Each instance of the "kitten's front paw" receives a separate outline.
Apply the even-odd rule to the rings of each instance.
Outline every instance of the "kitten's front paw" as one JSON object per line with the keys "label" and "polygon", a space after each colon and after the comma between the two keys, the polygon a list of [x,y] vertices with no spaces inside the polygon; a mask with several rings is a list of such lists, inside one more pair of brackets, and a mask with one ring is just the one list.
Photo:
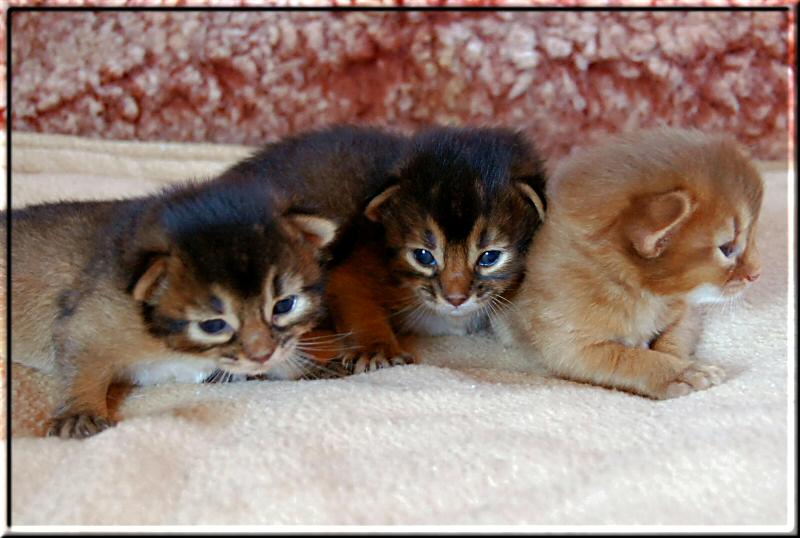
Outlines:
{"label": "kitten's front paw", "polygon": [[113,422],[104,417],[86,414],[78,414],[74,415],[60,416],[52,419],[47,435],[59,437],[63,439],[82,439],[96,434],[112,426]]}
{"label": "kitten's front paw", "polygon": [[392,353],[382,347],[373,347],[367,349],[348,353],[341,357],[341,361],[342,365],[346,371],[352,374],[363,373],[394,366],[405,365],[414,363],[414,358],[409,354],[404,352]]}
{"label": "kitten's front paw", "polygon": [[694,363],[680,373],[678,377],[667,385],[665,393],[665,398],[673,398],[683,396],[694,391],[706,389],[721,382],[724,378],[724,370],[717,366]]}

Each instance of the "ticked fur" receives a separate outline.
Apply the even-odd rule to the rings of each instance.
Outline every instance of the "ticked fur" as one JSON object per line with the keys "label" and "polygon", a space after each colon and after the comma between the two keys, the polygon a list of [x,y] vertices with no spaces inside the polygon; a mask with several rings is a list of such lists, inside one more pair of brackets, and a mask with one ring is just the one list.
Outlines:
{"label": "ticked fur", "polygon": [[122,201],[57,203],[34,206],[12,211],[12,359],[56,374],[62,383],[62,401],[52,421],[51,433],[65,437],[87,437],[111,425],[105,400],[111,382],[156,383],[166,381],[200,381],[217,368],[231,374],[264,375],[296,361],[298,341],[323,315],[325,246],[334,238],[335,223],[314,215],[280,212],[272,197],[275,193],[254,182],[229,185],[213,182],[185,184],[155,195]]}
{"label": "ticked fur", "polygon": [[762,198],[762,180],[741,148],[729,138],[680,129],[658,129],[621,136],[568,158],[556,169],[548,186],[548,217],[534,240],[526,278],[517,295],[517,307],[509,316],[511,333],[522,346],[532,350],[553,372],[568,378],[623,389],[654,398],[674,397],[721,381],[721,369],[691,360],[699,332],[699,321],[693,303],[726,301],[737,296],[761,273],[755,243],[755,231]]}
{"label": "ticked fur", "polygon": [[328,296],[337,331],[352,333],[351,343],[358,349],[348,357],[356,372],[407,361],[411,357],[398,344],[397,335],[404,332],[433,335],[466,334],[484,327],[490,315],[506,309],[524,273],[525,253],[545,210],[543,166],[531,144],[521,134],[502,129],[433,128],[415,135],[408,152],[394,170],[391,185],[367,204],[358,247],[332,272]]}

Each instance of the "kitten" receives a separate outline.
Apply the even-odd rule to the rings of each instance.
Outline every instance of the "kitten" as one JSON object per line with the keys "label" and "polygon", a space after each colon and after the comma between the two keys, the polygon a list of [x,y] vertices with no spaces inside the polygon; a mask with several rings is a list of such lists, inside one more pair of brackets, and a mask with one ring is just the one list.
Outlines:
{"label": "kitten", "polygon": [[291,376],[295,369],[298,338],[312,328],[322,313],[325,275],[320,265],[337,228],[332,221],[314,215],[286,212],[266,188],[253,184],[231,185],[213,181],[179,186],[155,195],[119,201],[51,203],[11,211],[12,359],[56,374],[63,383],[62,402],[52,420],[49,434],[77,438],[88,437],[112,425],[106,403],[108,387],[115,380],[147,385],[169,380],[199,383],[218,368],[230,374]]}
{"label": "kitten", "polygon": [[510,312],[510,329],[522,346],[531,346],[553,372],[566,378],[617,388],[658,399],[679,396],[721,382],[723,371],[718,367],[700,364],[690,359],[699,335],[699,318],[693,306],[699,303],[728,301],[738,297],[761,272],[754,238],[764,190],[761,178],[741,148],[730,137],[706,135],[698,131],[666,128],[626,134],[575,155],[558,165],[548,185],[548,216],[533,242],[536,255],[529,258],[527,274],[517,296],[517,308]]}
{"label": "kitten", "polygon": [[399,344],[395,334],[403,332],[432,335],[465,334],[485,327],[489,314],[509,302],[524,273],[525,254],[534,232],[544,215],[544,170],[535,150],[521,134],[502,129],[433,128],[415,135],[407,154],[394,170],[390,185],[367,204],[357,243],[345,260],[332,269],[327,296],[330,310],[338,331],[352,334],[349,341],[356,349],[343,356],[351,371],[360,372],[414,360]]}
{"label": "kitten", "polygon": [[[335,240],[329,247],[331,266],[340,263],[356,246],[360,232],[366,221],[362,214],[368,202],[385,189],[391,179],[390,173],[410,148],[410,139],[406,136],[375,127],[341,124],[297,134],[266,145],[248,158],[233,165],[221,175],[220,181],[234,184],[251,183],[264,185],[271,191],[279,191],[292,211],[315,214],[335,221],[340,225]],[[320,325],[319,337],[309,338],[303,348],[316,359],[316,364],[307,363],[312,377],[326,377],[346,375],[347,371],[342,369],[341,361],[331,360],[351,347],[344,339],[342,334],[334,334],[331,319]]]}
{"label": "kitten", "polygon": [[335,221],[341,225],[330,250],[340,257],[353,247],[356,227],[360,224],[359,219],[367,203],[387,187],[391,171],[408,150],[409,137],[374,127],[340,124],[313,131],[303,132],[266,145],[248,158],[235,164],[221,174],[220,182],[264,184],[270,191],[280,191],[291,210],[318,215]]}

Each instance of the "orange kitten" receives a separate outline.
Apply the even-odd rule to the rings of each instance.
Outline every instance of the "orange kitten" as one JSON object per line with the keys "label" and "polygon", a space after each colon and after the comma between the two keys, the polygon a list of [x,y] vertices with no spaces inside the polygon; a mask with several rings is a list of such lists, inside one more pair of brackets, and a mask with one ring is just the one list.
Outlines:
{"label": "orange kitten", "polygon": [[707,135],[695,130],[663,128],[623,135],[566,160],[555,171],[547,188],[548,214],[531,247],[526,276],[506,328],[523,346],[533,345],[537,355],[554,373],[567,378],[621,389],[658,399],[675,397],[719,383],[724,375],[719,367],[700,364],[691,359],[699,333],[699,320],[692,304],[727,301],[738,296],[759,276],[760,266],[755,245],[755,228],[762,201],[763,181],[740,147],[729,137]]}

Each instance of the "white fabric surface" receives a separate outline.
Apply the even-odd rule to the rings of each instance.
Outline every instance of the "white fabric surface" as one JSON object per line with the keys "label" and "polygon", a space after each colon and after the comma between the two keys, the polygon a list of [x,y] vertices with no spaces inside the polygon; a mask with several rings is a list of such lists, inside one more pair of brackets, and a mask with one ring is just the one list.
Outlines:
{"label": "white fabric surface", "polygon": [[[787,523],[787,413],[789,409],[787,367],[795,352],[788,350],[787,166],[763,164],[766,193],[760,229],[764,274],[735,311],[709,310],[698,356],[725,368],[729,376],[722,385],[678,399],[658,402],[606,389],[546,377],[520,355],[505,349],[486,336],[419,339],[414,343],[424,363],[334,380],[235,383],[220,385],[165,385],[133,389],[121,404],[122,422],[115,428],[82,442],[36,437],[51,404],[50,380],[14,364],[12,507],[13,525],[294,524],[378,525],[385,524],[546,524],[781,525]],[[148,191],[171,178],[212,174],[247,151],[240,147],[115,143],[14,133],[13,206],[65,195],[76,198]]]}

